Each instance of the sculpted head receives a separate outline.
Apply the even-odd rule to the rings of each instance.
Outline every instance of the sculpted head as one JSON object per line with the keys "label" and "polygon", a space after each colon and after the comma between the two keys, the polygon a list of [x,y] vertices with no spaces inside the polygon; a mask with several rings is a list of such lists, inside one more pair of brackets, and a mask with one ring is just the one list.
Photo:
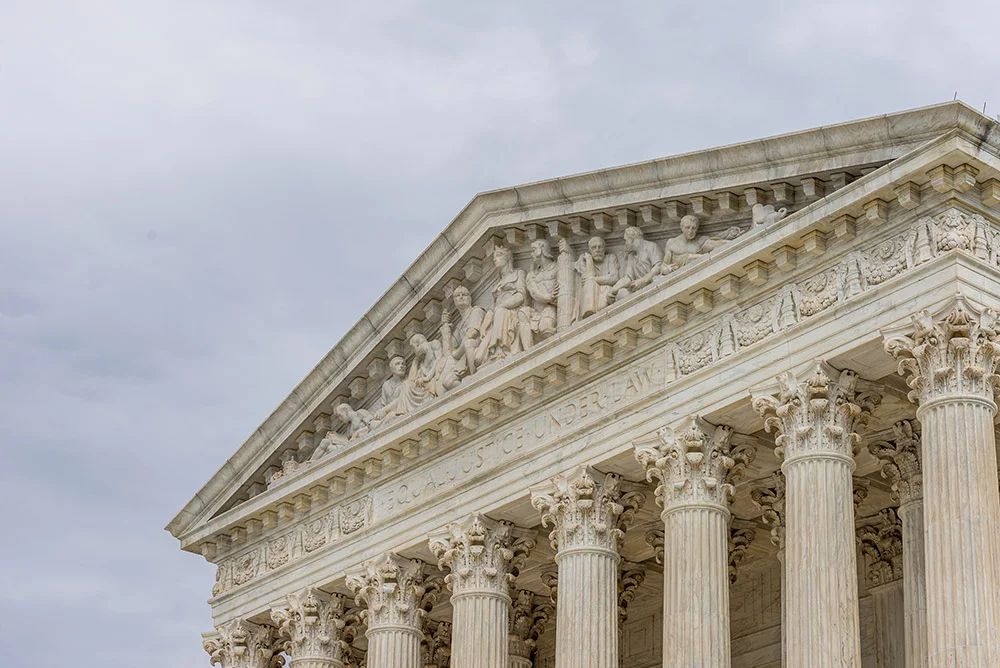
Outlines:
{"label": "sculpted head", "polygon": [[389,366],[392,376],[398,379],[404,378],[406,374],[406,363],[404,358],[400,356],[394,356],[390,361]]}
{"label": "sculpted head", "polygon": [[428,341],[424,335],[418,333],[412,335],[409,340],[409,345],[419,357],[423,357],[426,353],[426,348],[429,344]]}
{"label": "sculpted head", "polygon": [[537,239],[531,243],[531,249],[532,259],[537,263],[542,258],[553,259],[550,247],[548,241],[543,239]]}
{"label": "sculpted head", "polygon": [[336,406],[334,410],[335,413],[340,420],[345,423],[350,423],[353,416],[354,412],[350,405],[346,403],[341,403]]}
{"label": "sculpted head", "polygon": [[455,305],[460,311],[464,311],[471,306],[471,294],[468,288],[464,286],[457,286],[452,293],[452,299]]}
{"label": "sculpted head", "polygon": [[503,245],[497,245],[493,252],[494,263],[496,267],[503,269],[513,262],[513,258],[512,251],[507,247]]}
{"label": "sculpted head", "polygon": [[606,249],[606,245],[603,238],[595,236],[588,241],[588,247],[592,257],[595,261],[600,262],[604,260]]}
{"label": "sculpted head", "polygon": [[694,215],[688,214],[681,219],[680,224],[680,228],[684,238],[690,241],[695,239],[698,234],[700,223],[698,218]]}
{"label": "sculpted head", "polygon": [[627,252],[635,252],[639,250],[640,243],[643,239],[643,234],[640,228],[633,226],[625,228],[624,235],[624,239],[625,247]]}

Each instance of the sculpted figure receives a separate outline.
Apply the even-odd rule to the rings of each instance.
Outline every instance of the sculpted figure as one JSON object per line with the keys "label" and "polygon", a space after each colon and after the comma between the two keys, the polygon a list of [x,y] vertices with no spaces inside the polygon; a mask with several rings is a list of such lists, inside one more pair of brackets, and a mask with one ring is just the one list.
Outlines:
{"label": "sculpted figure", "polygon": [[391,374],[389,378],[382,384],[380,405],[383,409],[393,403],[398,396],[403,382],[405,380],[407,371],[405,359],[400,356],[395,356],[390,360],[389,367]]}
{"label": "sculpted figure", "polygon": [[595,236],[588,241],[588,252],[583,253],[576,261],[575,267],[580,276],[581,282],[578,298],[579,318],[585,318],[603,309],[613,301],[614,289],[620,278],[620,269],[617,255],[606,253],[606,245],[603,238]]}
{"label": "sculpted figure", "polygon": [[503,359],[509,355],[518,353],[530,347],[533,342],[530,318],[530,310],[527,306],[528,296],[525,271],[514,267],[511,249],[498,245],[494,251],[494,262],[499,271],[500,278],[493,290],[494,307],[490,324],[488,351],[489,358],[493,360]]}
{"label": "sculpted figure", "polygon": [[700,225],[698,218],[693,215],[685,215],[680,222],[681,233],[667,241],[660,271],[660,275],[665,275],[682,267],[689,263],[701,259],[715,249],[734,239],[743,232],[739,227],[731,227],[721,239],[698,234]]}
{"label": "sculpted figure", "polygon": [[531,242],[532,257],[532,265],[526,276],[526,287],[531,301],[529,314],[532,331],[538,334],[539,338],[544,338],[555,333],[557,328],[557,299],[559,294],[558,275],[558,266],[552,254],[548,241],[541,239]]}
{"label": "sculpted figure", "polygon": [[358,438],[362,438],[370,433],[372,427],[378,423],[372,414],[368,411],[364,409],[353,409],[348,403],[342,403],[335,407],[334,411],[337,417],[348,426],[347,438],[351,440]]}
{"label": "sculpted figure", "polygon": [[458,319],[452,324],[450,314],[443,314],[442,331],[442,341],[450,351],[453,358],[460,363],[459,368],[465,368],[461,375],[473,375],[481,363],[485,361],[486,351],[484,344],[484,330],[489,313],[482,307],[473,305],[470,290],[464,286],[457,286],[451,296],[458,313]]}
{"label": "sculpted figure", "polygon": [[659,272],[663,254],[655,243],[644,239],[643,234],[640,228],[632,226],[627,228],[624,233],[625,248],[626,252],[624,266],[621,276],[612,289],[615,301],[621,299],[649,285]]}

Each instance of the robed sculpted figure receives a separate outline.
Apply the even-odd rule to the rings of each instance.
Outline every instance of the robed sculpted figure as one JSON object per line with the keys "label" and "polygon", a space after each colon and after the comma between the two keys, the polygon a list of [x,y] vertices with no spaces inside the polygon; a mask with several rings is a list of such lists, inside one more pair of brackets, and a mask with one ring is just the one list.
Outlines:
{"label": "robed sculpted figure", "polygon": [[442,340],[455,360],[459,362],[459,367],[464,368],[462,375],[473,375],[487,358],[488,328],[489,313],[485,308],[473,304],[471,294],[467,287],[460,285],[452,292],[452,299],[458,316],[454,318],[447,312],[442,315]]}
{"label": "robed sculpted figure", "polygon": [[559,268],[547,240],[539,239],[531,243],[532,262],[531,267],[526,274],[526,286],[530,299],[529,315],[532,332],[537,334],[539,339],[545,338],[555,333],[557,329],[557,301],[560,289],[558,281]]}
{"label": "robed sculpted figure", "polygon": [[713,250],[727,243],[741,234],[743,230],[737,226],[731,228],[721,237],[711,237],[699,234],[700,223],[697,217],[689,214],[683,217],[680,222],[681,233],[667,241],[659,273],[662,277],[688,264],[704,258]]}
{"label": "robed sculpted figure", "polygon": [[659,272],[663,254],[658,245],[651,241],[645,240],[641,229],[634,226],[626,227],[624,234],[625,252],[624,268],[618,281],[614,284],[612,291],[614,300],[619,300],[648,286]]}
{"label": "robed sculpted figure", "polygon": [[525,270],[514,268],[512,251],[505,246],[499,245],[494,250],[494,261],[499,273],[499,280],[492,292],[494,303],[491,320],[489,324],[488,355],[491,360],[503,359],[512,354],[517,354],[530,347],[533,342],[530,311]]}
{"label": "robed sculpted figure", "polygon": [[588,241],[588,251],[584,253],[576,260],[575,267],[580,276],[578,299],[579,318],[585,318],[607,307],[613,299],[613,290],[620,277],[620,270],[618,257],[612,253],[607,253],[605,239],[595,236]]}

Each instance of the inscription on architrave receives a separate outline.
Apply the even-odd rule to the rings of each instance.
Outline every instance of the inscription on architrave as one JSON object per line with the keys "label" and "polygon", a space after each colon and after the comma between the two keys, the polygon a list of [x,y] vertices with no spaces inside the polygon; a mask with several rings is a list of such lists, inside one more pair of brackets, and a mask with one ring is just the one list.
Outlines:
{"label": "inscription on architrave", "polygon": [[587,387],[571,394],[541,411],[493,431],[485,441],[475,442],[428,469],[402,477],[378,496],[379,520],[388,513],[411,507],[484,473],[501,467],[555,440],[570,430],[592,424],[663,388],[670,380],[666,352],[662,351],[649,358],[625,367]]}

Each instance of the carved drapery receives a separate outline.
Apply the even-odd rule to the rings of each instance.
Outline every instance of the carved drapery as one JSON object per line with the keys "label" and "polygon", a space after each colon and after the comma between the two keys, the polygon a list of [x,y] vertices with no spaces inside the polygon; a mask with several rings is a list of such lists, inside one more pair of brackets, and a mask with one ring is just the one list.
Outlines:
{"label": "carved drapery", "polygon": [[255,624],[241,620],[235,620],[228,624],[217,627],[215,631],[204,636],[203,647],[210,657],[210,663],[225,668],[281,668],[284,664],[284,658],[280,655],[274,627]]}
{"label": "carved drapery", "polygon": [[752,406],[763,416],[766,431],[778,431],[776,453],[785,458],[782,466],[786,484],[785,582],[787,589],[784,618],[787,665],[817,668],[860,668],[861,655],[854,517],[853,457],[860,439],[859,432],[880,400],[852,370],[838,371],[819,361],[803,380],[787,372],[778,377],[779,394],[753,397]]}
{"label": "carved drapery", "polygon": [[282,606],[272,609],[271,618],[278,629],[279,637],[287,641],[286,651],[290,658],[290,668],[342,668],[345,652],[349,651],[349,643],[343,636],[347,625],[344,598],[338,595],[332,595],[310,588],[302,592],[289,595]]}
{"label": "carved drapery", "polygon": [[922,511],[926,583],[927,665],[936,668],[958,665],[979,668],[996,665],[1000,658],[1000,497],[996,472],[997,463],[994,427],[998,355],[1000,348],[996,315],[957,296],[937,317],[926,311],[912,317],[911,323],[902,330],[886,332],[885,349],[898,360],[898,372],[907,378],[910,399],[918,403],[917,416],[921,424],[921,471],[912,479],[922,481],[923,504],[910,503],[900,508],[907,547],[917,529],[913,518]]}

